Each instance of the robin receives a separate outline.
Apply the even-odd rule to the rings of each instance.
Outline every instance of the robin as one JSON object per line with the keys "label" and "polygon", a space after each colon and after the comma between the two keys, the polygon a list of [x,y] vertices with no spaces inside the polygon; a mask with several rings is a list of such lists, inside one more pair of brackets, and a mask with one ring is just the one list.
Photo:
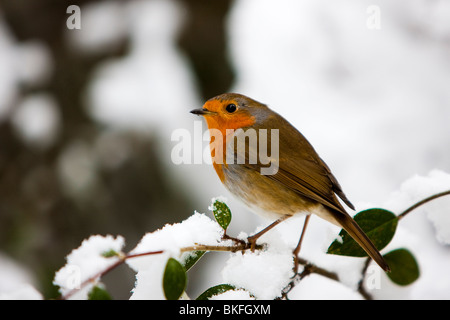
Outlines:
{"label": "robin", "polygon": [[[339,183],[328,167],[304,136],[284,118],[263,104],[243,95],[234,93],[226,93],[209,99],[201,109],[192,110],[191,113],[203,116],[207,123],[211,138],[210,145],[213,166],[221,181],[229,191],[240,199],[251,209],[257,213],[275,220],[273,223],[258,233],[247,238],[253,249],[258,238],[281,222],[294,215],[307,213],[300,239],[293,253],[295,260],[295,270],[298,265],[297,259],[310,214],[314,214],[346,230],[352,237],[384,271],[391,271],[380,253],[339,201],[338,196],[351,210],[355,209],[344,193]],[[249,131],[255,134],[257,138],[266,137],[268,131],[277,131],[276,142],[271,134],[266,140],[270,156],[255,160],[252,155],[258,154],[258,147],[262,143],[252,143],[250,138],[244,148],[238,148],[237,138],[243,135],[250,137]],[[272,167],[271,173],[262,173],[268,166]],[[271,156],[275,153],[276,157]]]}

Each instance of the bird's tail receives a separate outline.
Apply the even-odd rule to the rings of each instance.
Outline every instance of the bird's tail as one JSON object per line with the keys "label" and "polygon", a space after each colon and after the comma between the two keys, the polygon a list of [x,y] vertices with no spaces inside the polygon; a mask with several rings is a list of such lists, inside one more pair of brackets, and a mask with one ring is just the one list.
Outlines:
{"label": "bird's tail", "polygon": [[389,272],[390,270],[389,266],[385,261],[381,254],[368,237],[355,221],[355,220],[348,215],[338,212],[332,216],[336,219],[336,220],[341,226],[367,253],[385,272]]}

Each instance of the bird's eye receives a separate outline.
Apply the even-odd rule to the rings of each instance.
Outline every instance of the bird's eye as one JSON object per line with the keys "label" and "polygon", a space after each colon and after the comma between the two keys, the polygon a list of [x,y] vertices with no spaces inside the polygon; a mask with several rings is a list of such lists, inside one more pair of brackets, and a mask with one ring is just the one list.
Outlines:
{"label": "bird's eye", "polygon": [[237,110],[237,106],[234,104],[229,104],[226,106],[226,110],[228,113],[232,113],[236,111]]}

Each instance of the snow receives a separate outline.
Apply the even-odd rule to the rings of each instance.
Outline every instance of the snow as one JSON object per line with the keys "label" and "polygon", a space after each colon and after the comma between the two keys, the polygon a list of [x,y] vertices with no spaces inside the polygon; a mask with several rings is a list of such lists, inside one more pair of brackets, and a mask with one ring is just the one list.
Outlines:
{"label": "snow", "polygon": [[277,250],[269,250],[261,252],[240,252],[232,254],[222,271],[223,281],[238,288],[242,288],[249,291],[253,295],[259,299],[270,300],[280,297],[282,289],[290,282],[290,279],[293,275],[292,269],[293,263],[292,250],[285,250],[281,252]]}
{"label": "snow", "polygon": [[235,290],[229,290],[220,294],[212,296],[209,300],[255,300],[255,298],[251,296],[249,292],[245,290],[241,289],[237,289]]}
{"label": "snow", "polygon": [[[389,299],[450,299],[450,279],[446,276],[450,263],[450,253],[448,245],[448,232],[449,228],[448,219],[448,212],[450,196],[449,195],[436,199],[421,206],[412,211],[400,221],[394,238],[387,248],[386,252],[397,248],[404,247],[413,253],[419,265],[420,277],[415,283],[407,287],[399,287],[391,283],[386,276],[382,274],[382,284],[380,290],[373,290],[376,298]],[[439,170],[433,170],[425,175],[415,175],[402,183],[398,191],[393,192],[383,206],[398,214],[412,205],[434,194],[450,190],[450,174]]]}
{"label": "snow", "polygon": [[289,297],[301,300],[360,300],[362,299],[361,295],[343,284],[316,274],[312,274],[302,280],[300,284],[295,287],[292,291]]}
{"label": "snow", "polygon": [[205,215],[197,212],[185,220],[172,225],[168,224],[161,229],[146,234],[135,248],[130,252],[133,254],[164,250],[162,254],[151,255],[140,257],[127,259],[127,263],[132,269],[136,271],[136,283],[131,295],[130,299],[164,299],[164,295],[161,284],[165,266],[169,257],[180,258],[181,255],[180,248],[191,247],[198,245],[230,245],[232,241],[221,241],[223,230],[217,223]]}
{"label": "snow", "polygon": [[43,299],[42,295],[36,288],[29,284],[20,284],[22,285],[18,285],[15,289],[8,293],[3,293],[5,294],[0,293],[0,300],[41,300]]}
{"label": "snow", "polygon": [[[135,287],[133,288],[130,300],[163,300],[165,298],[162,286],[165,267],[170,255],[167,253],[156,255],[151,255],[144,258],[129,259],[127,263],[137,271],[136,276]],[[139,260],[145,259],[145,265],[141,261],[138,268],[134,260]]]}
{"label": "snow", "polygon": [[[79,288],[83,282],[93,277],[96,277],[98,273],[103,271],[117,262],[119,257],[104,257],[103,254],[113,251],[121,254],[124,243],[124,238],[120,236],[114,237],[110,235],[104,236],[94,235],[83,241],[80,247],[72,251],[66,258],[67,264],[55,273],[54,284],[58,286],[60,291],[63,296],[75,289]],[[96,282],[93,281],[70,297],[72,299],[86,299],[89,291]]]}
{"label": "snow", "polygon": [[[393,198],[402,198],[409,201],[411,204],[438,193],[450,190],[450,175],[440,170],[433,170],[426,176],[422,176],[416,175],[406,181],[401,185],[400,190],[394,193]],[[450,215],[446,213],[450,205],[450,196],[446,196],[439,199],[435,199],[417,210],[418,211],[423,211],[435,228],[437,240],[443,244],[450,244]],[[391,200],[390,206],[395,207],[400,207],[400,205],[395,205],[399,200]],[[413,215],[418,213],[409,213]]]}
{"label": "snow", "polygon": [[[130,252],[134,254],[151,251],[164,250],[178,256],[180,248],[194,246],[197,244],[212,245],[212,246],[226,243],[220,241],[223,234],[223,230],[215,221],[203,214],[196,212],[187,219],[179,223],[173,224],[168,224],[161,229],[146,234],[135,248]],[[136,267],[143,258],[131,259],[129,263],[132,267]]]}
{"label": "snow", "polygon": [[214,211],[215,209],[215,202],[218,201],[219,201],[226,204],[228,203],[228,199],[224,196],[217,196],[219,197],[214,197],[211,199],[211,203],[209,207],[208,205],[208,208],[210,211]]}
{"label": "snow", "polygon": [[[196,213],[182,222],[171,225],[167,225],[161,229],[145,235],[135,249],[132,250],[131,254],[164,250],[163,254],[128,259],[127,264],[137,272],[136,283],[131,299],[163,299],[164,295],[161,286],[164,267],[169,257],[180,258],[180,248],[189,247],[196,245],[232,245],[231,241],[220,240],[224,232],[217,223],[202,213]],[[273,299],[279,296],[282,290],[289,282],[292,275],[293,260],[292,255],[292,249],[277,239],[277,234],[273,233],[272,245],[266,250],[255,252],[223,253],[230,256],[222,270],[222,283],[227,283],[246,290],[259,299]],[[236,298],[240,297],[242,293],[230,294]],[[212,204],[217,199],[223,199],[223,197],[212,198]],[[155,289],[156,284],[160,285]]]}
{"label": "snow", "polygon": [[0,300],[41,300],[42,296],[34,286],[35,282],[36,282],[31,271],[15,262],[12,258],[0,253]]}

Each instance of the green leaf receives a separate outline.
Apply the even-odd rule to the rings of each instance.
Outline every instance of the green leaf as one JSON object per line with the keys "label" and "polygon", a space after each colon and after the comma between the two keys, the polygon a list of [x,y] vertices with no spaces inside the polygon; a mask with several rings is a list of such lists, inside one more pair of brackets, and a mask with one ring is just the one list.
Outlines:
{"label": "green leaf", "polygon": [[197,262],[206,252],[207,251],[203,251],[197,250],[199,251],[186,252],[182,257],[182,264],[186,272],[193,266],[197,263]]}
{"label": "green leaf", "polygon": [[411,252],[406,249],[402,248],[391,251],[383,256],[385,260],[391,268],[391,272],[387,274],[390,279],[395,283],[399,285],[404,286],[411,284],[419,278],[420,273],[418,265],[414,257]]}
{"label": "green leaf", "polygon": [[227,284],[219,284],[221,285],[217,285],[208,289],[199,296],[196,300],[207,300],[213,296],[216,295],[223,293],[230,290],[234,290],[235,288],[234,286]]}
{"label": "green leaf", "polygon": [[163,288],[165,296],[167,300],[178,300],[186,288],[187,280],[185,269],[179,261],[173,258],[169,258],[165,268],[163,279]]}
{"label": "green leaf", "polygon": [[97,284],[89,291],[88,296],[88,300],[112,300],[112,298],[108,292],[106,290],[103,285],[99,284]]}
{"label": "green leaf", "polygon": [[231,221],[232,216],[229,208],[225,203],[220,200],[215,200],[212,206],[213,213],[216,220],[222,228],[223,228],[225,232]]}
{"label": "green leaf", "polygon": [[[378,250],[382,250],[392,239],[395,233],[398,222],[397,216],[391,212],[387,210],[375,208],[362,211],[355,215],[354,219],[372,241]],[[343,241],[335,240],[329,247],[327,253],[331,254],[342,255],[357,257],[364,257],[368,255],[351,236],[346,231],[342,229],[339,234],[339,235]]]}
{"label": "green leaf", "polygon": [[119,253],[112,249],[106,251],[101,254],[103,257],[108,258],[112,257],[120,255],[119,254]]}

